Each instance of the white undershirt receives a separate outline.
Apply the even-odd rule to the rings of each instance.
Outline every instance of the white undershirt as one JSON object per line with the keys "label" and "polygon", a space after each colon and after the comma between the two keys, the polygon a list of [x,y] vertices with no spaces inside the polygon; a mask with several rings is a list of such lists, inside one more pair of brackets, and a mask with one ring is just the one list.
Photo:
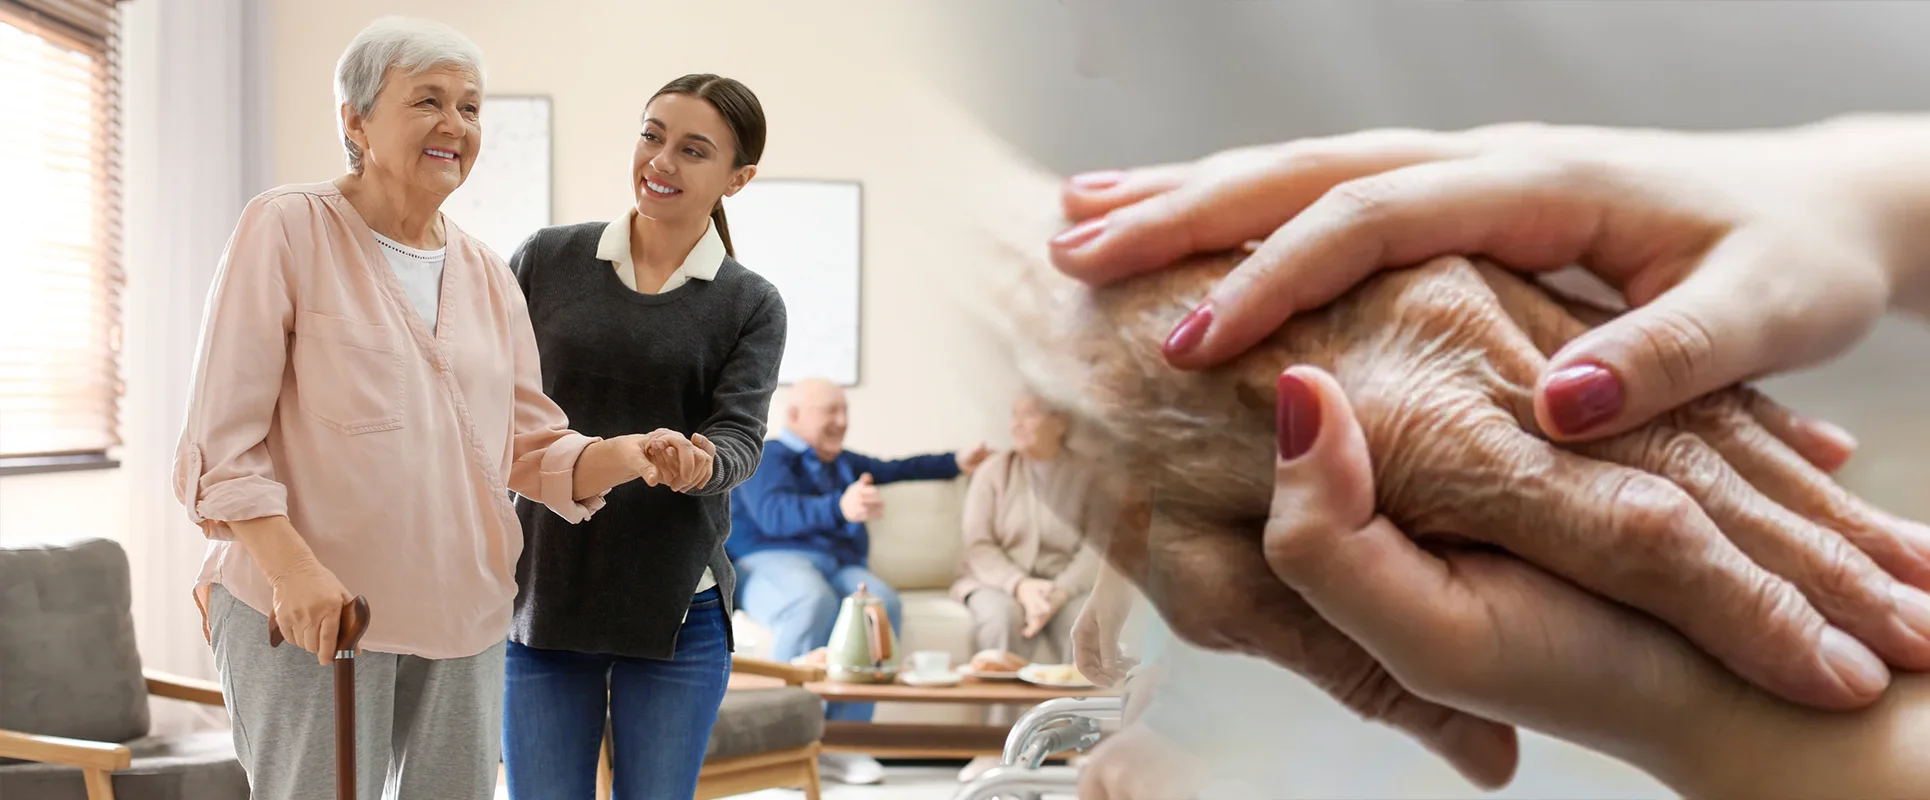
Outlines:
{"label": "white undershirt", "polygon": [[432,332],[437,328],[441,278],[445,261],[446,247],[432,250],[424,250],[407,246],[371,230],[390,265],[401,282],[411,302]]}

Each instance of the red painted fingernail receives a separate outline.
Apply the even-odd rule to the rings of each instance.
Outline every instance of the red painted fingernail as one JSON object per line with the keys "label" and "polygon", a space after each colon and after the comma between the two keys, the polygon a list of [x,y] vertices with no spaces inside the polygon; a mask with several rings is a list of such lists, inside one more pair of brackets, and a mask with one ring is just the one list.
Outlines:
{"label": "red painted fingernail", "polygon": [[1050,243],[1054,247],[1065,249],[1075,248],[1084,245],[1100,234],[1105,228],[1107,221],[1104,216],[1086,221],[1063,232],[1053,238]]}
{"label": "red painted fingernail", "polygon": [[1319,398],[1313,386],[1297,376],[1283,373],[1279,379],[1276,418],[1279,457],[1285,461],[1291,461],[1305,454],[1315,444],[1320,428],[1320,405]]}
{"label": "red painted fingernail", "polygon": [[1183,356],[1198,346],[1213,321],[1213,312],[1210,302],[1202,302],[1177,324],[1164,342],[1162,349],[1167,358]]}
{"label": "red painted fingernail", "polygon": [[1572,435],[1581,433],[1592,427],[1613,417],[1621,411],[1624,400],[1623,388],[1614,374],[1605,368],[1591,364],[1582,364],[1559,370],[1548,379],[1545,390],[1552,421],[1560,433]]}
{"label": "red painted fingernail", "polygon": [[1077,175],[1069,179],[1068,184],[1074,189],[1081,191],[1094,192],[1103,191],[1119,184],[1125,177],[1126,173],[1119,170],[1103,170]]}

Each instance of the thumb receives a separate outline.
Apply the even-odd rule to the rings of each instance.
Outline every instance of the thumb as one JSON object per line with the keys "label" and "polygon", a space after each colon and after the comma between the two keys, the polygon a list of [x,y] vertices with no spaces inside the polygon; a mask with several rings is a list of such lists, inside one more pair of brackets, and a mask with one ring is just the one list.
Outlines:
{"label": "thumb", "polygon": [[1762,262],[1791,257],[1786,253],[1735,253],[1751,244],[1727,240],[1685,279],[1653,300],[1575,338],[1552,357],[1537,386],[1534,414],[1543,430],[1556,441],[1592,440],[1626,432],[1703,395],[1760,376],[1813,362],[1846,348],[1870,322],[1862,303],[1854,302],[1860,287],[1845,287],[1843,297],[1787,297],[1762,276],[1774,273]]}
{"label": "thumb", "polygon": [[859,483],[865,485],[871,485],[873,482],[873,478],[872,474],[867,472],[861,475],[859,479]]}
{"label": "thumb", "polygon": [[714,457],[716,452],[714,444],[705,436],[700,433],[695,433],[690,438],[691,443],[706,453]]}
{"label": "thumb", "polygon": [[1317,368],[1297,366],[1283,374],[1279,382],[1280,457],[1276,469],[1276,487],[1263,540],[1268,566],[1329,621],[1359,643],[1401,681],[1432,663],[1430,654],[1442,651],[1448,632],[1468,629],[1456,620],[1483,613],[1468,594],[1457,590],[1445,563],[1425,552],[1387,519],[1376,514],[1371,458],[1360,426],[1337,380]]}

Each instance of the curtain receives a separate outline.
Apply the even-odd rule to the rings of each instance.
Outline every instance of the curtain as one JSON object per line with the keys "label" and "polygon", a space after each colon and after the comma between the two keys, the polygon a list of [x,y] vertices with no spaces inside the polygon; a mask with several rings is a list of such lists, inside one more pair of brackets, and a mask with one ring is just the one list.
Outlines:
{"label": "curtain", "polygon": [[[184,417],[205,298],[217,264],[242,208],[251,197],[268,187],[266,73],[264,4],[240,0],[131,0],[123,4],[124,123],[127,279],[123,471],[127,506],[124,542],[132,562],[136,631],[146,666],[195,677],[216,677],[190,590],[207,542],[173,497],[170,478],[174,451]],[[175,730],[224,723],[222,715],[166,700],[154,703],[156,730]]]}

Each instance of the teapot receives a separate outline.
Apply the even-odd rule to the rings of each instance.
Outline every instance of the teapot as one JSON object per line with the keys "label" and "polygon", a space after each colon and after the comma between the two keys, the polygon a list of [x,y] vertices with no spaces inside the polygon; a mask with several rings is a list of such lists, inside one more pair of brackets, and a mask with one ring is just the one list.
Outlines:
{"label": "teapot", "polygon": [[843,600],[829,640],[826,656],[826,676],[829,681],[855,683],[889,683],[895,681],[900,665],[898,642],[892,628],[882,600],[869,592],[862,582],[855,592]]}

